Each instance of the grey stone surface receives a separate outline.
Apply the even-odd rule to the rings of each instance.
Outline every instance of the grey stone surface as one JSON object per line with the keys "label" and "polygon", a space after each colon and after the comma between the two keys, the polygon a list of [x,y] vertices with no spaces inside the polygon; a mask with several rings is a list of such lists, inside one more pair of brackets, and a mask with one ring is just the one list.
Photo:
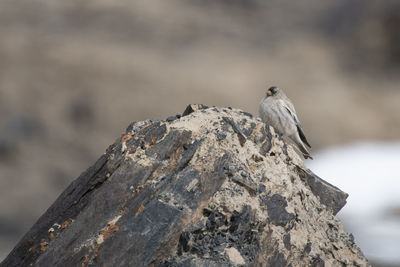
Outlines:
{"label": "grey stone surface", "polygon": [[321,203],[327,206],[327,208],[331,210],[336,215],[340,210],[346,203],[346,201],[348,194],[343,192],[338,188],[332,185],[316,175],[311,170],[302,168],[298,168],[299,176],[303,179],[305,179],[312,192],[319,197]]}
{"label": "grey stone surface", "polygon": [[[182,117],[166,121],[148,120],[131,124],[125,133],[112,144],[96,163],[75,180],[33,226],[0,266],[242,266],[246,265],[291,266],[319,266],[368,265],[367,261],[335,215],[344,204],[347,194],[327,183],[306,169],[301,159],[290,145],[285,144],[271,127],[265,125],[259,120],[240,110],[214,107],[209,109],[202,105],[197,110],[195,106],[189,106]],[[221,131],[225,133],[223,139],[218,135]]]}

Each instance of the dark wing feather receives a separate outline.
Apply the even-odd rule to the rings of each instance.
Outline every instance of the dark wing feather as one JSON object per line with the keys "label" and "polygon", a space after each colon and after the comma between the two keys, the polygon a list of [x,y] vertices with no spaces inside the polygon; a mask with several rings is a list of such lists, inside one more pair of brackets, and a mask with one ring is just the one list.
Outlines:
{"label": "dark wing feather", "polygon": [[302,129],[300,124],[298,122],[297,126],[297,130],[298,128],[299,135],[302,141],[310,148],[311,148],[311,146],[308,142]]}
{"label": "dark wing feather", "polygon": [[294,120],[296,124],[299,135],[301,140],[310,148],[311,148],[311,146],[308,142],[303,131],[300,123],[297,118],[295,114],[293,114],[289,108],[285,106],[286,110],[287,110]]}

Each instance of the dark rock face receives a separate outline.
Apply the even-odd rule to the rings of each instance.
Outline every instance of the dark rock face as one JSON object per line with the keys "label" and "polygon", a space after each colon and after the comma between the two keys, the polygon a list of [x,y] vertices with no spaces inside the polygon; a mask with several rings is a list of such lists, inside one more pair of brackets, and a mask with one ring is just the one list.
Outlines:
{"label": "dark rock face", "polygon": [[325,205],[336,215],[340,210],[346,203],[347,196],[349,195],[345,193],[338,188],[330,184],[314,174],[311,170],[307,169],[298,168],[299,172],[299,176],[303,179],[305,179],[311,190],[315,195],[319,197],[321,203]]}
{"label": "dark rock face", "polygon": [[2,263],[1,266],[232,266],[250,265],[287,266],[339,266],[349,264],[364,266],[368,264],[362,254],[334,216],[345,203],[346,194],[311,173],[291,147],[283,143],[271,128],[250,115],[240,110],[190,105],[181,116],[170,117],[165,121],[150,120],[131,124],[126,131],[106,152],[99,160],[72,183],[37,222]]}
{"label": "dark rock face", "polygon": [[285,226],[291,221],[295,219],[295,215],[287,212],[285,208],[287,206],[287,202],[284,197],[278,194],[274,194],[273,196],[267,199],[261,201],[267,206],[268,216],[271,222],[276,225],[284,227]]}
{"label": "dark rock face", "polygon": [[208,106],[200,104],[191,104],[189,105],[188,105],[182,115],[182,116],[186,116],[194,112],[200,110],[209,108],[208,107]]}

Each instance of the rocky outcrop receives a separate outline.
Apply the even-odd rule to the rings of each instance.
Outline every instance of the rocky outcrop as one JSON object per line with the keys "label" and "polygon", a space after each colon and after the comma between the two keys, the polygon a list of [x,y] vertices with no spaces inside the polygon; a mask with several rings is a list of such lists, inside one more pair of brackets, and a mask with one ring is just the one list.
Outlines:
{"label": "rocky outcrop", "polygon": [[366,266],[367,261],[335,215],[345,203],[346,194],[321,179],[308,170],[291,146],[285,144],[271,127],[267,126],[250,114],[236,109],[191,105],[180,115],[170,117],[165,121],[150,120],[132,123],[121,137],[102,155],[98,161],[71,184],[37,222],[2,263],[1,266],[164,266],[239,266],[243,265],[270,266]]}

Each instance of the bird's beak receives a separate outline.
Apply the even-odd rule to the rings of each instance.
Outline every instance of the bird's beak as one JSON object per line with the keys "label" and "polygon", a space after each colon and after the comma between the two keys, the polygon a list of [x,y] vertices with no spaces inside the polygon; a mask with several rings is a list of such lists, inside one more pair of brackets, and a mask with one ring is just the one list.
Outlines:
{"label": "bird's beak", "polygon": [[267,91],[267,96],[272,96],[272,92],[271,91]]}

